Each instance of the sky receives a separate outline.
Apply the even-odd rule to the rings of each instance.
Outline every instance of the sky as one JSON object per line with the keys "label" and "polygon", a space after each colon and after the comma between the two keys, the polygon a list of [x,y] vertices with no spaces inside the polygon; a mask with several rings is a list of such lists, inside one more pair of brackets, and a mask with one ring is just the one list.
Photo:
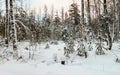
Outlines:
{"label": "sky", "polygon": [[[54,6],[54,12],[57,12],[58,11],[58,14],[59,14],[62,8],[63,7],[65,11],[68,11],[69,9],[70,4],[72,4],[73,0],[30,0],[30,9],[35,9],[36,10],[36,14],[40,13],[40,10],[41,10],[41,13],[45,12],[43,10],[44,10],[44,7],[46,5],[48,9],[48,13],[50,13],[51,11],[52,6]],[[29,7],[29,0],[16,0],[18,2],[16,5],[19,5],[20,3],[19,1],[23,1],[23,4],[26,4],[27,2],[28,6],[27,6],[27,9]],[[2,1],[0,2],[1,3],[0,6],[1,8],[3,8],[4,11],[5,11],[5,3],[4,2],[5,2],[5,0],[0,0],[0,1]],[[77,3],[78,3],[78,6],[80,1],[80,0],[76,0]],[[1,5],[1,4],[3,4]],[[2,3],[1,2],[2,2]]]}
{"label": "sky", "polygon": [[[30,3],[31,7],[30,5],[31,9],[35,9],[34,8],[37,10],[37,14],[41,8],[41,10],[44,10],[44,5],[47,5],[48,9],[48,11],[50,11],[53,4],[54,6],[54,10],[56,11],[60,11],[63,6],[66,11],[69,9],[69,5],[74,1],[72,0],[31,0],[31,5]],[[77,0],[77,1],[78,1],[79,0]]]}

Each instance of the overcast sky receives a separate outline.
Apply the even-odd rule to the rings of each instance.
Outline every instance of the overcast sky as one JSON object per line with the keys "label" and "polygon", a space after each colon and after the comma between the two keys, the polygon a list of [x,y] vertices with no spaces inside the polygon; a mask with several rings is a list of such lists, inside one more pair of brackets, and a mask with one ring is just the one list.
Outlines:
{"label": "overcast sky", "polygon": [[[47,5],[48,7],[49,12],[50,11],[52,6],[53,5],[54,5],[54,9],[57,11],[60,11],[63,6],[66,11],[67,11],[69,7],[69,6],[72,2],[74,0],[31,0],[31,6],[32,10],[34,7],[37,11],[38,12],[41,7],[41,11],[42,10],[44,9],[44,5]],[[76,0],[78,1],[80,0]]]}
{"label": "overcast sky", "polygon": [[[52,4],[54,7],[54,11],[59,11],[57,12],[61,11],[61,8],[64,7],[64,10],[67,11],[68,11],[70,4],[74,1],[72,0],[30,0],[30,6],[31,9],[36,9],[36,11],[38,14],[41,8],[43,14],[44,10],[43,12],[44,8],[44,5],[47,5],[48,9],[48,12],[52,11],[51,10]],[[0,2],[2,2],[0,6],[2,9],[3,7],[4,12],[5,10],[5,2],[4,4],[5,0],[0,0]],[[26,4],[26,1],[29,6],[29,1],[28,3],[29,0],[21,0],[23,1],[23,4]],[[80,4],[80,2],[79,4],[80,0],[76,0],[79,6]],[[18,2],[17,6],[19,3],[21,3],[16,0]],[[20,0],[18,0],[20,1],[22,1]]]}

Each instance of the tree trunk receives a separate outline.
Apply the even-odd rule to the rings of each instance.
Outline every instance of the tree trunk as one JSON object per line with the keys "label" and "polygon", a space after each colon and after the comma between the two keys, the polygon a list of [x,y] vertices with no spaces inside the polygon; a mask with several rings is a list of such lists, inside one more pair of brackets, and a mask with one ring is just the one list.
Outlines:
{"label": "tree trunk", "polygon": [[96,13],[95,14],[96,16],[94,17],[98,17],[98,9],[96,0],[94,0],[95,10]]}
{"label": "tree trunk", "polygon": [[5,44],[7,44],[8,46],[9,40],[9,8],[8,4],[9,2],[10,1],[6,0],[5,5],[6,3],[6,19],[5,32]]}
{"label": "tree trunk", "polygon": [[87,6],[88,10],[87,8],[87,13],[88,23],[87,21],[88,24],[86,25],[90,26],[91,22],[90,11],[90,0],[87,0]]}
{"label": "tree trunk", "polygon": [[114,21],[113,22],[113,34],[112,38],[113,42],[115,40],[117,40],[117,34],[118,36],[117,29],[115,32],[115,27],[116,15],[115,17],[116,13],[115,10],[116,12],[115,0],[112,0],[113,4],[113,17]]}
{"label": "tree trunk", "polygon": [[120,1],[118,0],[117,1],[117,6],[116,4],[117,8],[117,13],[118,25],[118,36],[120,39]]}
{"label": "tree trunk", "polygon": [[103,12],[106,16],[107,12],[107,7],[106,0],[103,1],[103,6],[104,10]]}
{"label": "tree trunk", "polygon": [[63,23],[64,17],[64,8],[62,8],[61,11],[61,17]]}
{"label": "tree trunk", "polygon": [[82,24],[84,24],[84,0],[81,0],[81,6],[82,18]]}
{"label": "tree trunk", "polygon": [[17,36],[16,32],[15,21],[14,12],[13,8],[14,10],[13,5],[13,0],[10,0],[10,22],[11,28],[10,33],[11,31],[11,38],[13,45],[13,49],[14,55],[13,53],[14,56],[12,57],[16,58],[17,56]]}
{"label": "tree trunk", "polygon": [[[108,24],[106,25],[107,27],[106,26],[107,30],[106,32],[108,37],[109,45],[109,50],[111,50],[112,46],[112,39],[110,35],[109,25]],[[104,9],[103,14],[106,16],[108,13],[107,8],[107,4],[106,0],[103,0],[103,7]]]}
{"label": "tree trunk", "polygon": [[54,12],[54,6],[52,4],[51,11],[51,20],[53,20]]}
{"label": "tree trunk", "polygon": [[[120,34],[120,5],[119,5],[119,9],[118,9],[119,11],[118,11],[118,17],[119,17],[119,19],[118,19],[118,25],[119,25],[119,34]],[[120,2],[119,2],[120,3]],[[119,36],[120,36],[120,35]]]}

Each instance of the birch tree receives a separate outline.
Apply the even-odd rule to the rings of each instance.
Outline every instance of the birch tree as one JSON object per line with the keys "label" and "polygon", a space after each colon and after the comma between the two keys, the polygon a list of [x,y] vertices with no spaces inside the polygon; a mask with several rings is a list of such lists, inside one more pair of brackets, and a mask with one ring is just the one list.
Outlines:
{"label": "birch tree", "polygon": [[15,22],[14,11],[13,0],[10,0],[10,29],[11,27],[10,31],[10,35],[11,33],[10,38],[11,38],[13,47],[11,48],[13,48],[13,52],[14,56],[12,57],[16,58],[18,56],[17,51],[17,38],[16,29]]}

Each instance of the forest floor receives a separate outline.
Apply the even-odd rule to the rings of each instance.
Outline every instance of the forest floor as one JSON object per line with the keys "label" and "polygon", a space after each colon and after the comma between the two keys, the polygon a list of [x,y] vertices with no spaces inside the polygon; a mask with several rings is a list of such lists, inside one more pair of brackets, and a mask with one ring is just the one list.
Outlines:
{"label": "forest floor", "polygon": [[[62,41],[58,42],[58,45],[53,44],[47,43],[36,44],[34,46],[30,46],[29,42],[20,42],[18,45],[18,50],[19,56],[21,56],[24,58],[19,60],[18,61],[11,58],[9,58],[9,61],[3,60],[0,61],[0,75],[120,75],[120,63],[117,63],[116,60],[117,57],[120,58],[120,44],[118,43],[113,43],[113,46],[111,51],[105,51],[106,54],[104,55],[96,55],[95,52],[95,48],[93,43],[93,49],[92,51],[88,51],[88,58],[81,57],[74,55],[69,59],[67,61],[65,65],[63,65],[60,63],[62,56],[63,58],[64,51],[63,49],[65,45]],[[33,59],[30,60],[29,57],[29,52],[30,52]],[[45,49],[46,45],[47,44],[49,44],[49,48]],[[1,49],[0,51],[2,51],[2,49],[6,49],[2,47],[0,49]],[[57,61],[56,62],[53,60],[57,59]],[[28,50],[29,49],[31,50]]]}

